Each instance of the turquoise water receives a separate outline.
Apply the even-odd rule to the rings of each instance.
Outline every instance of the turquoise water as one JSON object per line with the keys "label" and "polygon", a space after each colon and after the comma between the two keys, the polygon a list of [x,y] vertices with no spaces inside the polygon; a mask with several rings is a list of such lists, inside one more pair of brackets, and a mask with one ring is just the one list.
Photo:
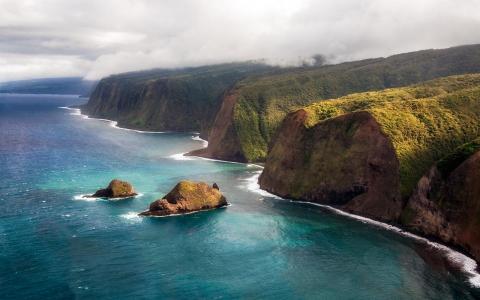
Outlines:
{"label": "turquoise water", "polygon": [[[200,147],[203,142],[192,139],[192,134],[148,134],[114,128],[104,121],[84,119],[58,107],[81,103],[86,100],[71,96],[0,95],[0,299],[196,299],[200,298],[327,299],[472,299],[480,295],[477,289],[471,287],[462,273],[446,266],[442,258],[426,250],[424,245],[386,230],[330,213],[318,207],[290,202],[262,196],[248,188],[249,182],[260,171],[259,167],[197,159],[189,160],[174,160],[171,155]],[[165,194],[181,179],[203,180],[210,183],[217,182],[232,205],[226,208],[182,216],[162,218],[140,218],[135,214],[147,208],[149,203]],[[75,196],[92,192],[108,183],[113,177],[130,181],[142,195],[134,199],[114,202],[76,200]]]}

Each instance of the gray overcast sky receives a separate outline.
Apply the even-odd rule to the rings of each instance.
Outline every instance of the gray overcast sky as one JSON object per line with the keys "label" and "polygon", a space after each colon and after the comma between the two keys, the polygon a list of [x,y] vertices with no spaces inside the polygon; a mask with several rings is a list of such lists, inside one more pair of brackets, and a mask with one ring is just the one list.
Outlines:
{"label": "gray overcast sky", "polygon": [[317,53],[322,53],[335,62],[361,58],[374,57],[428,48],[442,48],[456,45],[480,43],[480,0],[251,0],[174,0],[155,1],[143,0],[62,0],[0,0],[0,81],[45,77],[70,76],[83,76],[88,79],[96,79],[113,73],[157,67],[193,66],[201,64],[264,58],[275,64],[294,64]]}

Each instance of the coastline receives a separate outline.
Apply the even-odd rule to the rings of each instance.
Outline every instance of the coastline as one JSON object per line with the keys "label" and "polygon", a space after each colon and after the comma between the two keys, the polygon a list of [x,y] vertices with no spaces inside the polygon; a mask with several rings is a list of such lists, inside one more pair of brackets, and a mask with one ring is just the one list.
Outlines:
{"label": "coastline", "polygon": [[127,128],[119,127],[117,121],[107,119],[90,117],[90,116],[81,113],[81,109],[80,108],[76,108],[64,106],[62,106],[57,108],[74,111],[70,114],[79,116],[84,119],[88,119],[95,120],[103,121],[109,123],[109,126],[117,129],[136,132],[140,133],[151,134],[155,134],[170,133],[167,131],[145,131]]}
{"label": "coastline", "polygon": [[260,172],[257,173],[248,179],[249,183],[247,187],[252,191],[266,197],[271,197],[277,200],[287,201],[291,203],[295,203],[306,204],[323,208],[335,214],[359,221],[363,223],[375,226],[398,234],[402,236],[425,244],[437,250],[450,261],[453,265],[459,265],[461,271],[467,275],[469,283],[476,288],[480,288],[480,274],[477,270],[478,265],[476,261],[465,254],[453,249],[446,245],[430,240],[429,239],[404,230],[399,227],[355,214],[352,214],[331,206],[305,201],[300,201],[283,198],[261,189],[258,183],[258,177],[260,176]]}
{"label": "coastline", "polygon": [[[300,203],[320,207],[338,215],[343,216],[396,233],[404,237],[409,238],[422,243],[436,249],[454,265],[458,265],[463,273],[468,276],[468,281],[473,287],[480,288],[480,273],[477,271],[478,265],[476,261],[470,257],[441,243],[429,240],[429,239],[404,230],[399,227],[358,215],[352,214],[336,208],[326,205],[311,202],[286,199],[270,193],[259,188],[258,181],[261,171],[256,171],[254,175],[246,179],[247,183],[247,189],[264,197],[270,197],[279,200],[288,201],[291,203]],[[79,116],[83,119],[87,119],[98,120],[108,122],[110,127],[123,130],[149,134],[161,134],[170,132],[163,132],[145,131],[119,127],[117,121],[106,119],[90,117],[81,113],[81,109],[69,107],[60,107],[58,108],[75,111],[71,115]],[[167,157],[177,160],[191,160],[198,159],[224,163],[239,164],[245,165],[250,167],[253,166],[263,169],[263,166],[251,163],[244,163],[207,158],[196,156],[185,156],[186,153],[176,153]],[[192,139],[202,141],[204,148],[208,146],[208,141],[202,139],[198,136],[193,136]],[[197,132],[192,132],[192,134],[197,134]],[[156,216],[159,217],[168,217],[166,216]]]}

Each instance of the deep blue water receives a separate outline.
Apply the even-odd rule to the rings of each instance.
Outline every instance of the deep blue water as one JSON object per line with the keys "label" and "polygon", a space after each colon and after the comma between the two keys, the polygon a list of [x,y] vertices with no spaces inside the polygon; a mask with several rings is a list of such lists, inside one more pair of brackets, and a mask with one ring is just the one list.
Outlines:
{"label": "deep blue water", "polygon": [[[81,103],[86,100],[71,96],[0,95],[0,299],[173,299],[224,298],[307,299],[469,299],[479,295],[477,290],[471,287],[462,273],[443,266],[443,261],[416,242],[383,229],[333,214],[317,207],[264,197],[247,188],[248,180],[259,171],[259,167],[202,160],[174,160],[170,155],[201,147],[201,141],[192,140],[192,134],[147,134],[113,128],[103,121],[83,119],[57,107]],[[227,208],[182,216],[162,218],[139,218],[134,214],[147,208],[149,203],[165,194],[181,179],[188,179],[217,182],[232,205]],[[107,184],[113,177],[130,181],[143,196],[134,199],[114,202],[74,200],[76,195],[90,193]]]}

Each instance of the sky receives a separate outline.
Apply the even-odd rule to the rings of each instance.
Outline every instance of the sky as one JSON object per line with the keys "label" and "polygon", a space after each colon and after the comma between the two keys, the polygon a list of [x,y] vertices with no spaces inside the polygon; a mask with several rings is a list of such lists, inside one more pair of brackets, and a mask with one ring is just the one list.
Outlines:
{"label": "sky", "polygon": [[97,79],[116,73],[160,67],[167,68],[259,59],[278,65],[297,65],[317,54],[322,54],[332,63],[365,58],[385,56],[404,52],[434,48],[444,48],[457,45],[480,43],[480,0],[234,0],[156,0],[62,0],[0,0],[0,81],[51,77],[80,76],[86,79]]}

